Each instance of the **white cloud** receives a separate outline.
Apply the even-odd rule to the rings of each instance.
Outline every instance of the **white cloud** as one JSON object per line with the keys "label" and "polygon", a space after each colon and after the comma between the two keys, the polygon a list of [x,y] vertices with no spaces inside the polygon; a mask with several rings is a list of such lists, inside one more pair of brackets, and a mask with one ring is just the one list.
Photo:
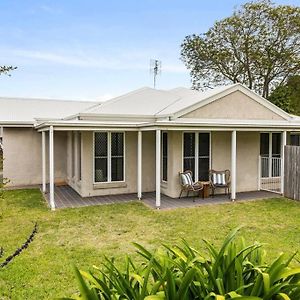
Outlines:
{"label": "white cloud", "polygon": [[[113,70],[147,70],[149,67],[149,57],[148,53],[143,53],[143,51],[136,53],[132,53],[132,55],[121,53],[114,53],[109,56],[100,55],[101,57],[92,56],[88,54],[84,54],[76,55],[72,54],[70,55],[53,52],[30,50],[14,50],[9,52],[19,58],[30,59],[30,63],[35,62],[40,62],[86,68],[93,68]],[[166,64],[162,63],[162,72],[173,73],[187,73],[187,71],[183,64],[179,62],[173,62],[169,61]]]}

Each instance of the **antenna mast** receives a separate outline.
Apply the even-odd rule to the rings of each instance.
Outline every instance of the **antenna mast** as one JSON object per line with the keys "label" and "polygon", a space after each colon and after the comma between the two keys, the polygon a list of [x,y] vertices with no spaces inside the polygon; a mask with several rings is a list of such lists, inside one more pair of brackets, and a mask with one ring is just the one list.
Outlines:
{"label": "antenna mast", "polygon": [[153,74],[153,86],[155,90],[156,87],[156,77],[161,74],[161,65],[162,65],[160,60],[155,59],[151,59],[150,62],[150,73]]}

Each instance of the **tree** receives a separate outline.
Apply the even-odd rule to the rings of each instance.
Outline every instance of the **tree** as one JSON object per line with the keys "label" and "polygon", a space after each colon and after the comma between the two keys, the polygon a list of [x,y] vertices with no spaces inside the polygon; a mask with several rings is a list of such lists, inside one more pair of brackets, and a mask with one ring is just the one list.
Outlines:
{"label": "tree", "polygon": [[242,83],[265,97],[269,96],[270,91],[277,86],[284,84],[289,77],[300,73],[300,7],[285,5],[276,6],[268,0],[248,2],[234,11],[233,15],[215,23],[206,33],[198,35],[194,34],[186,37],[181,46],[181,58],[190,72],[194,89],[202,89],[226,83]]}
{"label": "tree", "polygon": [[18,67],[10,66],[0,66],[0,76],[1,74],[5,74],[9,76],[10,76],[10,72],[16,69]]}
{"label": "tree", "polygon": [[[1,74],[5,74],[9,76],[10,76],[10,72],[16,69],[17,67],[12,66],[8,66],[2,65],[4,66],[0,66],[0,76]],[[7,181],[6,179],[2,178],[2,175],[0,177],[0,201],[3,195],[3,188],[5,184]],[[3,151],[0,145],[0,170],[2,174],[3,165]]]}
{"label": "tree", "polygon": [[276,105],[289,113],[300,115],[300,75],[296,75],[288,78],[287,83],[283,85],[276,88],[271,94],[268,100],[269,100]]}

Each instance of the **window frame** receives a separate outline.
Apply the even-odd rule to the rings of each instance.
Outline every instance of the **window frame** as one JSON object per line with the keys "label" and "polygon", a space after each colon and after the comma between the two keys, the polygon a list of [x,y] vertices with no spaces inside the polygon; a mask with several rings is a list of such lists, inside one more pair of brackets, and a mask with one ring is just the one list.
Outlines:
{"label": "window frame", "polygon": [[[163,183],[167,183],[168,181],[168,171],[169,153],[169,135],[167,131],[162,131],[161,136],[161,180]],[[164,147],[163,141],[164,143],[164,139],[163,137],[165,133],[167,136],[167,151],[166,156],[167,164],[166,168],[167,176],[166,180],[163,179],[164,169],[164,149],[163,145]]]}
{"label": "window frame", "polygon": [[[93,175],[92,173],[93,179],[93,184],[96,185],[115,183],[125,183],[126,181],[126,162],[125,164],[126,156],[126,135],[124,131],[115,130],[111,131],[103,131],[99,130],[93,132]],[[107,181],[98,181],[100,182],[95,181],[95,158],[96,160],[95,153],[95,137],[96,133],[106,133],[107,135]],[[112,175],[111,170],[111,158],[112,160],[111,151],[111,134],[114,133],[122,133],[123,135],[123,180],[121,181],[112,181],[111,179]]]}
{"label": "window frame", "polygon": [[182,131],[182,150],[181,157],[182,161],[181,166],[182,171],[184,171],[184,134],[187,133],[194,133],[195,135],[195,167],[194,165],[195,171],[194,178],[195,182],[199,181],[199,157],[200,159],[199,152],[199,133],[208,133],[209,135],[209,169],[211,169],[212,161],[212,146],[211,148],[212,142],[211,135],[211,131],[208,131],[198,130],[196,131]]}

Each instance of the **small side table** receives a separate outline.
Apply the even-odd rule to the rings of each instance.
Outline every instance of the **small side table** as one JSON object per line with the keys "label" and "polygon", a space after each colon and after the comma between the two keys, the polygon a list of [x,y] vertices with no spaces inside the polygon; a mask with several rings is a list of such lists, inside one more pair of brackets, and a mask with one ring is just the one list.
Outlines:
{"label": "small side table", "polygon": [[202,197],[204,198],[208,198],[210,195],[210,181],[200,181],[200,182],[203,186],[202,193]]}

